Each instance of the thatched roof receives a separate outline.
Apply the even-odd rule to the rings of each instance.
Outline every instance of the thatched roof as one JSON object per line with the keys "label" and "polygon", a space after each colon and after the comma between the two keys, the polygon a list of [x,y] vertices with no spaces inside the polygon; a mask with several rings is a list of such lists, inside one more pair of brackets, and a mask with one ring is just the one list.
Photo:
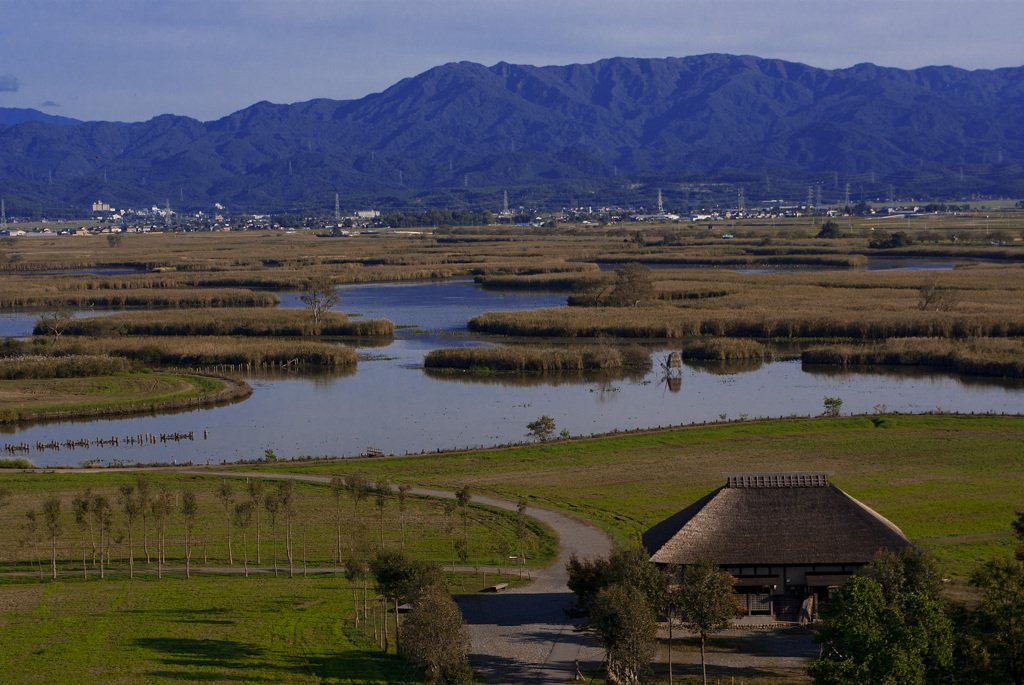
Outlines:
{"label": "thatched roof", "polygon": [[690,564],[701,558],[710,558],[723,565],[761,565],[852,564],[869,563],[880,547],[898,551],[912,544],[894,524],[830,483],[825,472],[726,474],[727,484],[646,531],[641,540],[655,563]]}

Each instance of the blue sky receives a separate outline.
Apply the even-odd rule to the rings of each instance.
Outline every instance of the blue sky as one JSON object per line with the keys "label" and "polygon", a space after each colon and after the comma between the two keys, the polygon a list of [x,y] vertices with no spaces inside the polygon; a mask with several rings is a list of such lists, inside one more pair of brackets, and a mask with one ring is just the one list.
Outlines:
{"label": "blue sky", "polygon": [[283,103],[319,98],[352,99],[382,90],[400,80],[446,62],[467,60],[490,65],[500,61],[540,65],[586,63],[613,56],[661,57],[720,52],[786,59],[826,68],[840,68],[863,62],[906,68],[939,64],[979,70],[1024,65],[1024,2],[1017,0],[538,0],[0,0],[0,107],[25,107],[74,118],[137,121],[168,112],[210,121],[262,100]]}

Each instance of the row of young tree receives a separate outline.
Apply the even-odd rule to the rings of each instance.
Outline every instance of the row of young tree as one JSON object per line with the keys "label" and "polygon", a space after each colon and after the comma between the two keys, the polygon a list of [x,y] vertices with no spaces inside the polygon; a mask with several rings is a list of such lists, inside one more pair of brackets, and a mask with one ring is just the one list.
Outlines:
{"label": "row of young tree", "polygon": [[[951,602],[942,597],[943,581],[933,558],[911,547],[898,554],[883,550],[821,606],[822,620],[813,640],[821,646],[821,655],[807,670],[817,685],[860,685],[864,683],[953,684],[1024,683],[1024,512],[1013,522],[1019,544],[1014,558],[992,560],[980,566],[970,579],[979,596],[973,604]],[[668,624],[668,683],[674,683],[672,644],[674,626],[679,625],[700,639],[703,682],[707,683],[705,647],[708,636],[725,629],[741,612],[733,587],[735,580],[710,559],[680,568],[656,568],[642,549],[613,552],[609,557],[583,561],[573,556],[568,563],[569,587],[575,595],[568,615],[583,619],[578,628],[589,633],[605,651],[608,681],[628,685],[645,682],[651,672],[650,664],[657,645],[658,616]]]}
{"label": "row of young tree", "polygon": [[[119,485],[115,490],[86,488],[70,497],[66,494],[49,494],[42,504],[42,510],[28,509],[17,540],[19,548],[33,547],[46,536],[51,577],[58,577],[58,541],[68,547],[67,530],[71,521],[81,544],[81,573],[87,579],[92,568],[102,579],[111,567],[115,551],[132,578],[143,554],[147,565],[161,578],[167,565],[168,547],[174,544],[177,562],[183,562],[186,577],[190,577],[198,554],[208,564],[209,529],[216,528],[223,532],[219,548],[228,567],[240,561],[245,575],[249,576],[250,534],[254,534],[256,565],[264,562],[265,524],[269,522],[274,573],[279,573],[279,533],[283,534],[283,551],[290,577],[294,576],[299,559],[304,573],[307,567],[306,533],[312,518],[330,519],[330,562],[337,572],[341,567],[366,570],[370,558],[390,543],[405,554],[411,486],[369,481],[358,475],[335,476],[329,482],[330,504],[316,502],[316,495],[300,498],[295,480],[283,479],[276,482],[248,477],[240,490],[232,477],[219,480],[212,492],[223,523],[215,526],[209,488],[197,490],[192,483],[176,488],[171,480],[141,476]],[[471,550],[470,525],[471,490],[466,486],[459,489],[452,500],[442,502],[440,508],[453,571],[457,560],[466,565],[474,554],[494,553],[501,565],[516,550],[522,576],[525,553],[533,531],[525,514],[526,502],[521,500],[509,532],[507,524],[487,525],[487,551],[481,541]],[[377,522],[373,523],[359,509],[368,499],[375,506]],[[10,490],[0,487],[0,512],[11,504],[13,496]],[[326,556],[324,527],[320,526],[321,564]],[[39,555],[33,556],[42,577],[43,563]],[[387,515],[390,508],[397,508],[397,521]],[[351,514],[345,514],[346,500],[351,506]]]}

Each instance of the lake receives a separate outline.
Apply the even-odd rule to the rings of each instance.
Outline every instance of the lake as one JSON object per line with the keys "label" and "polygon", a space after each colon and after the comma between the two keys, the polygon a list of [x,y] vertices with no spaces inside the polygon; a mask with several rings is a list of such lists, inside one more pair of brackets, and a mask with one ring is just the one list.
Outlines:
{"label": "lake", "polygon": [[[215,463],[260,457],[269,448],[279,456],[324,455],[353,456],[373,447],[394,454],[492,445],[525,440],[526,424],[545,414],[554,418],[557,428],[576,435],[732,419],[821,414],[824,396],[842,399],[842,413],[868,413],[883,403],[889,411],[918,412],[937,411],[1019,413],[1024,395],[1022,382],[960,377],[911,369],[838,371],[830,367],[805,367],[798,361],[685,365],[681,378],[668,384],[657,362],[649,372],[632,374],[570,373],[541,376],[482,377],[428,372],[422,368],[423,355],[437,346],[490,344],[493,339],[468,334],[465,321],[481,312],[559,306],[565,302],[565,294],[486,291],[466,279],[442,282],[356,285],[340,287],[340,310],[368,318],[389,318],[399,326],[395,342],[361,349],[357,371],[338,374],[264,373],[246,377],[255,390],[252,397],[238,404],[168,415],[0,427],[0,445],[117,437],[149,433],[195,432],[195,440],[134,447],[99,447],[38,451],[33,448],[27,456],[40,466],[78,465],[82,460]],[[280,293],[284,306],[299,306],[298,293]],[[20,327],[18,316],[4,315],[8,326]]]}

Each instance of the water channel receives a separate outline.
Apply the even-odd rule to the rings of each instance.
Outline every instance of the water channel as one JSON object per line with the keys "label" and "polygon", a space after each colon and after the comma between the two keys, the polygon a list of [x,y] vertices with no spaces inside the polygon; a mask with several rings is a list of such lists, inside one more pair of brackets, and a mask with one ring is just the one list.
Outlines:
{"label": "water channel", "polygon": [[[281,457],[360,454],[372,447],[394,454],[491,445],[525,440],[526,424],[545,413],[572,435],[743,418],[820,414],[825,396],[843,399],[842,413],[870,413],[877,404],[899,412],[952,411],[970,413],[1019,413],[1024,405],[1024,383],[905,370],[865,370],[853,372],[802,366],[799,361],[687,365],[679,382],[667,383],[657,362],[648,373],[611,375],[598,373],[488,377],[430,373],[421,368],[424,354],[438,346],[492,344],[494,340],[468,334],[465,325],[469,318],[484,311],[529,309],[563,305],[564,294],[486,291],[466,279],[442,282],[342,286],[340,309],[354,316],[391,319],[399,327],[393,343],[362,347],[357,371],[337,374],[265,373],[246,377],[255,393],[242,403],[176,414],[0,427],[0,443],[30,443],[194,431],[195,439],[137,447],[115,446],[40,451],[33,448],[27,456],[39,466],[76,465],[86,460],[137,462],[215,463],[261,457],[268,448]],[[35,315],[0,313],[0,335],[28,335]],[[282,306],[300,306],[297,294],[281,293]]]}

